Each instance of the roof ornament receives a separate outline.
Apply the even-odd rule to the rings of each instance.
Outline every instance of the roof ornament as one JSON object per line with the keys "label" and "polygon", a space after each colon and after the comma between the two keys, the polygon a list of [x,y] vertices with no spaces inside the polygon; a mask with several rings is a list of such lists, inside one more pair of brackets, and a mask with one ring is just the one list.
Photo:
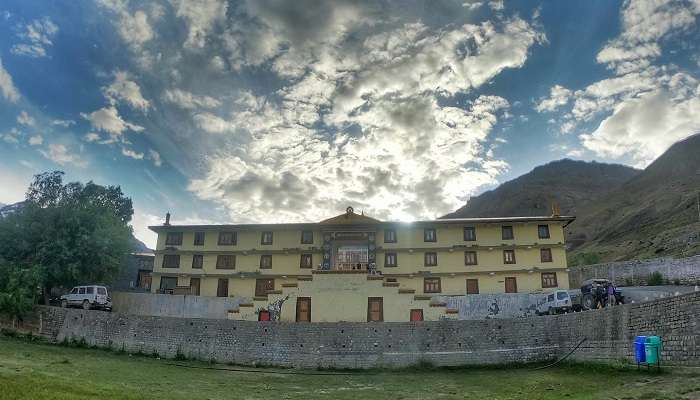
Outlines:
{"label": "roof ornament", "polygon": [[354,211],[353,207],[349,206],[346,208],[346,212],[347,216],[351,216],[350,215],[354,214]]}
{"label": "roof ornament", "polygon": [[166,214],[164,225],[167,226],[171,225],[170,224],[170,219],[171,215],[168,211]]}

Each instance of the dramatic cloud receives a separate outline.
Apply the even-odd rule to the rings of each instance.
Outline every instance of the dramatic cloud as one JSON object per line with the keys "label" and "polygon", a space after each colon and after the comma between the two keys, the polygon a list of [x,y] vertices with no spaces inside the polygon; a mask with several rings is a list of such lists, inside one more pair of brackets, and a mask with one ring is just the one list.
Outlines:
{"label": "dramatic cloud", "polygon": [[104,95],[112,105],[116,105],[122,100],[134,108],[145,112],[149,109],[150,104],[143,96],[137,83],[131,80],[126,72],[120,71],[116,71],[114,75],[115,77],[114,81],[108,86],[103,88]]}
{"label": "dramatic cloud", "polygon": [[13,103],[17,102],[20,96],[18,91],[14,84],[12,77],[2,65],[2,59],[0,59],[0,91],[5,99]]}
{"label": "dramatic cloud", "polygon": [[87,167],[87,162],[81,159],[78,155],[71,152],[65,145],[61,144],[48,144],[48,150],[43,149],[39,151],[43,156],[52,161],[62,166],[70,164],[78,167],[83,168]]}
{"label": "dramatic cloud", "polygon": [[43,57],[47,56],[47,48],[53,45],[53,37],[58,33],[59,29],[47,16],[41,19],[35,20],[24,26],[18,37],[24,41],[15,45],[10,49],[11,53],[18,55],[23,55],[33,57]]}

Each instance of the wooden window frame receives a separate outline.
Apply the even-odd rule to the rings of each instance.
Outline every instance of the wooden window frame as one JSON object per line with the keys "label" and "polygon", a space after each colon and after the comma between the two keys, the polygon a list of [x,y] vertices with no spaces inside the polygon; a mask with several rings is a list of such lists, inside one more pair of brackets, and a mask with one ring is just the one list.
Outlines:
{"label": "wooden window frame", "polygon": [[553,256],[551,248],[541,248],[540,251],[540,261],[543,263],[549,263],[553,262]]}
{"label": "wooden window frame", "polygon": [[[206,234],[206,232],[202,231],[197,231],[199,232],[194,232],[193,245],[194,246],[204,246],[205,242]],[[202,239],[200,240],[202,241],[198,241],[198,238]],[[202,237],[197,237],[200,236]]]}
{"label": "wooden window frame", "polygon": [[[273,262],[272,258],[273,258],[271,254],[264,254],[260,255],[260,269],[272,269]],[[264,260],[269,260],[269,263],[264,262]]]}
{"label": "wooden window frame", "polygon": [[183,232],[167,232],[166,234],[165,245],[168,246],[181,246],[182,244],[183,236]]}
{"label": "wooden window frame", "polygon": [[[367,310],[367,322],[382,322],[384,321],[383,316],[383,297],[368,297]],[[378,301],[380,305],[379,315],[380,313],[380,315],[378,320],[374,320],[371,318],[372,314],[371,307],[373,301]]]}
{"label": "wooden window frame", "polygon": [[[313,254],[311,253],[302,253],[300,256],[300,268],[307,268],[305,269],[313,268]],[[305,258],[309,258],[309,262],[308,265],[304,263]]]}
{"label": "wooden window frame", "polygon": [[[202,254],[193,254],[192,263],[191,269],[203,269],[203,265],[204,257]],[[195,260],[197,259],[201,260],[200,261],[198,266],[196,266]]]}
{"label": "wooden window frame", "polygon": [[[395,229],[384,229],[384,243],[397,243],[397,234]],[[393,239],[386,234],[391,233],[393,234]]]}
{"label": "wooden window frame", "polygon": [[[466,280],[466,294],[480,294],[479,284],[479,280],[476,278],[469,278],[467,279]],[[475,282],[476,284],[476,291],[474,292],[470,292],[469,289],[470,286],[469,285],[470,282]]]}
{"label": "wooden window frame", "polygon": [[[464,241],[475,241],[477,240],[476,227],[470,226],[472,227],[464,227],[463,233],[463,237]],[[467,232],[472,232],[471,236],[468,235]]]}
{"label": "wooden window frame", "polygon": [[[503,250],[503,263],[506,264],[512,265],[517,263],[516,259],[515,250],[509,249],[507,250]],[[507,254],[512,254],[512,259],[510,262],[508,259]]]}
{"label": "wooden window frame", "polygon": [[[256,281],[255,290],[255,296],[258,297],[263,296],[267,296],[268,292],[274,290],[275,284],[275,279],[271,278],[259,278],[254,281]],[[263,282],[263,281],[267,284],[265,285],[267,286],[262,289],[264,289],[264,293],[260,290],[259,286],[259,282]]]}
{"label": "wooden window frame", "polygon": [[[437,252],[425,252],[424,255],[424,266],[429,267],[434,267],[438,265],[438,256]],[[429,258],[432,258],[429,256],[433,256],[431,262],[429,262]]]}
{"label": "wooden window frame", "polygon": [[[425,277],[424,280],[423,291],[425,294],[442,293],[441,290],[441,278],[437,277]],[[437,289],[435,290],[428,290],[429,282],[431,282],[430,286],[431,285],[435,283],[437,283]]]}
{"label": "wooden window frame", "polygon": [[[548,224],[544,225],[538,225],[538,238],[541,239],[550,239],[551,237],[550,229]],[[546,231],[546,235],[542,235],[541,232],[542,234],[541,230],[543,227]]]}
{"label": "wooden window frame", "polygon": [[[219,254],[221,255],[217,255],[216,268],[216,269],[225,270],[232,270],[236,268],[236,255],[224,254]],[[224,259],[224,257],[230,257],[233,261],[231,266],[223,266],[223,263],[220,261]]]}
{"label": "wooden window frame", "polygon": [[[478,265],[478,260],[477,251],[465,251],[464,256],[465,254],[465,265],[468,266],[473,266]],[[468,255],[473,255],[473,262],[470,262],[469,259]]]}
{"label": "wooden window frame", "polygon": [[[177,288],[178,281],[178,277],[168,276],[161,276],[161,278],[159,284],[159,290],[162,292],[166,290],[173,290],[176,286]],[[175,285],[173,288],[165,288],[164,286],[164,282],[170,281],[174,279]]]}
{"label": "wooden window frame", "polygon": [[[297,297],[296,310],[295,308],[296,316],[295,322],[311,322],[312,318],[311,311],[312,313],[312,306],[311,297]],[[300,304],[303,302],[308,302],[308,320],[300,320]]]}
{"label": "wooden window frame", "polygon": [[[260,244],[263,245],[272,245],[273,243],[273,232],[271,231],[265,231],[261,233],[261,240]],[[269,235],[269,241],[267,241],[265,240],[267,235]]]}
{"label": "wooden window frame", "polygon": [[[502,229],[502,240],[514,240],[514,227],[511,225],[505,225],[501,227]],[[510,234],[506,236],[506,232],[510,232]]]}
{"label": "wooden window frame", "polygon": [[[216,297],[221,297],[223,298],[228,297],[229,278],[218,278],[217,283],[217,292]],[[222,288],[222,282],[225,282],[225,285],[223,285],[223,291]]]}
{"label": "wooden window frame", "polygon": [[[384,267],[388,267],[390,268],[397,267],[398,265],[398,260],[397,253],[395,252],[386,252],[385,255]],[[394,262],[390,264],[389,260],[390,256],[393,256]]]}
{"label": "wooden window frame", "polygon": [[[180,255],[178,254],[165,254],[163,255],[162,264],[162,268],[167,269],[175,269],[180,268]],[[174,266],[171,266],[170,263],[166,263],[167,259],[173,260],[177,260],[177,261]]]}
{"label": "wooden window frame", "polygon": [[[307,230],[303,230],[301,233],[301,238],[300,243],[303,244],[313,244],[314,242],[314,238],[313,231]],[[306,238],[305,239],[305,234],[310,234],[310,239]]]}
{"label": "wooden window frame", "polygon": [[[557,288],[558,286],[558,280],[557,273],[555,272],[542,272],[541,275],[541,280],[542,288]],[[553,284],[552,281],[552,277],[553,279]]]}
{"label": "wooden window frame", "polygon": [[[437,233],[436,228],[424,228],[424,242],[437,242]],[[432,232],[432,239],[430,239],[428,233],[431,232]]]}
{"label": "wooden window frame", "polygon": [[[220,246],[233,246],[237,245],[237,232],[235,231],[222,231],[220,232],[219,233],[218,240],[217,244]],[[231,239],[232,239],[230,243],[222,240],[225,234],[226,236],[227,234],[231,234]]]}

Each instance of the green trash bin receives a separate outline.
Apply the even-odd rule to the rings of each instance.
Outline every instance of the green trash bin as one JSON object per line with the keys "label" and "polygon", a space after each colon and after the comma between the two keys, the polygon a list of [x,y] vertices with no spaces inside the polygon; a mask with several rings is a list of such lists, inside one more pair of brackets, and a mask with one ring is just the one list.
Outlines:
{"label": "green trash bin", "polygon": [[645,353],[646,363],[650,365],[658,365],[660,361],[661,354],[662,348],[662,339],[658,336],[647,336],[645,342]]}

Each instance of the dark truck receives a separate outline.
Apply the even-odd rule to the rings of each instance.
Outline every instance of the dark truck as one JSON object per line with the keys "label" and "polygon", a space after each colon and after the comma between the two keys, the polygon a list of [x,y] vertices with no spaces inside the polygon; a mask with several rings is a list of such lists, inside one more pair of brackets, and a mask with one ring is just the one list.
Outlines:
{"label": "dark truck", "polygon": [[[624,297],[620,289],[615,286],[610,280],[594,278],[587,280],[582,283],[580,297],[572,298],[573,308],[577,311],[594,309],[611,305],[620,304],[624,304]],[[611,286],[613,290],[613,297],[609,300],[608,290]]]}

